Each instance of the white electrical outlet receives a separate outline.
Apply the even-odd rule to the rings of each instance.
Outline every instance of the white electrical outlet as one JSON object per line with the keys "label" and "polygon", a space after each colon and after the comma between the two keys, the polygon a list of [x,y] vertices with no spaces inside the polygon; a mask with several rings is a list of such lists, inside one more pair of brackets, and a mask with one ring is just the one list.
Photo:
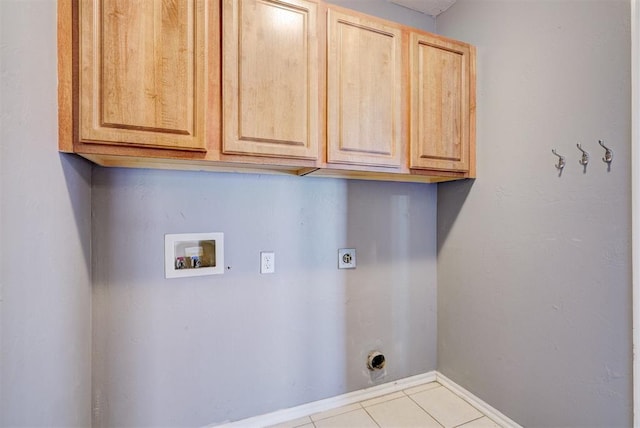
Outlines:
{"label": "white electrical outlet", "polygon": [[338,269],[352,269],[356,268],[356,249],[352,248],[348,249],[338,249]]}
{"label": "white electrical outlet", "polygon": [[261,263],[260,268],[260,273],[264,274],[269,273],[275,273],[275,252],[260,252]]}

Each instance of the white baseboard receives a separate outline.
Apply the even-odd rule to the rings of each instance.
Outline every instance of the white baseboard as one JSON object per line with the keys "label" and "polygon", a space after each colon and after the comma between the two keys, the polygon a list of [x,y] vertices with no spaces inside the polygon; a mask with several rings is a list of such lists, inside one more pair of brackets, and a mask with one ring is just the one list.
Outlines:
{"label": "white baseboard", "polygon": [[216,426],[216,428],[245,428],[265,427],[296,419],[313,414],[352,404],[379,396],[389,394],[419,385],[425,383],[436,381],[436,371],[430,372],[405,378],[391,382],[374,386],[360,390],[321,400],[282,410]]}
{"label": "white baseboard", "polygon": [[486,415],[495,422],[504,427],[522,428],[521,426],[496,409],[467,390],[440,373],[436,371],[436,381],[453,392]]}
{"label": "white baseboard", "polygon": [[220,425],[210,425],[210,427],[223,428],[245,428],[266,427],[321,412],[367,400],[379,396],[389,394],[430,382],[437,381],[486,415],[500,425],[506,427],[522,428],[521,426],[473,394],[438,372],[432,371],[426,373],[375,386],[333,397],[274,412]]}

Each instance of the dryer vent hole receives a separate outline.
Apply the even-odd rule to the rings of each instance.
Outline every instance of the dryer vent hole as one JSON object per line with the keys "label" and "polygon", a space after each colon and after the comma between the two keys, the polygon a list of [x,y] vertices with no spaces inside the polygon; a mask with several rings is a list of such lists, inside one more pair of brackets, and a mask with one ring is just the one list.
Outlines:
{"label": "dryer vent hole", "polygon": [[384,368],[386,361],[385,356],[381,353],[377,351],[369,353],[367,365],[368,369],[372,371],[375,370],[380,370]]}

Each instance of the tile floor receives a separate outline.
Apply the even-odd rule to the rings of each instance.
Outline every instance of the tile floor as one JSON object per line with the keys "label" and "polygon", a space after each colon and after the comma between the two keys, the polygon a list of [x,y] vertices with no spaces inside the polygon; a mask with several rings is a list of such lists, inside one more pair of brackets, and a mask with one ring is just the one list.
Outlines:
{"label": "tile floor", "polygon": [[450,428],[459,427],[463,428],[500,427],[499,425],[445,387],[435,381],[419,386],[324,412],[314,414],[298,419],[272,426],[271,428],[376,428],[423,427]]}

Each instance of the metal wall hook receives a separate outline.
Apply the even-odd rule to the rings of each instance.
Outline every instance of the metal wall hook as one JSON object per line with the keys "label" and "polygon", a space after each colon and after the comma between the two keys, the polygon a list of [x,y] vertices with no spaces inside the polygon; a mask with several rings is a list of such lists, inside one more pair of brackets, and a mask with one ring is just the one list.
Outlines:
{"label": "metal wall hook", "polygon": [[558,154],[555,149],[552,149],[552,153],[557,156],[559,157],[557,166],[555,165],[557,169],[561,171],[565,166],[566,164],[565,157],[561,155]]}
{"label": "metal wall hook", "polygon": [[611,149],[610,149],[604,145],[602,140],[598,140],[598,143],[606,150],[605,155],[602,159],[605,163],[609,164],[612,162],[612,158],[613,154]]}
{"label": "metal wall hook", "polygon": [[589,160],[589,153],[586,151],[582,149],[581,144],[578,143],[577,145],[578,149],[582,152],[582,157],[579,161],[580,164],[584,166],[585,166],[588,164]]}

